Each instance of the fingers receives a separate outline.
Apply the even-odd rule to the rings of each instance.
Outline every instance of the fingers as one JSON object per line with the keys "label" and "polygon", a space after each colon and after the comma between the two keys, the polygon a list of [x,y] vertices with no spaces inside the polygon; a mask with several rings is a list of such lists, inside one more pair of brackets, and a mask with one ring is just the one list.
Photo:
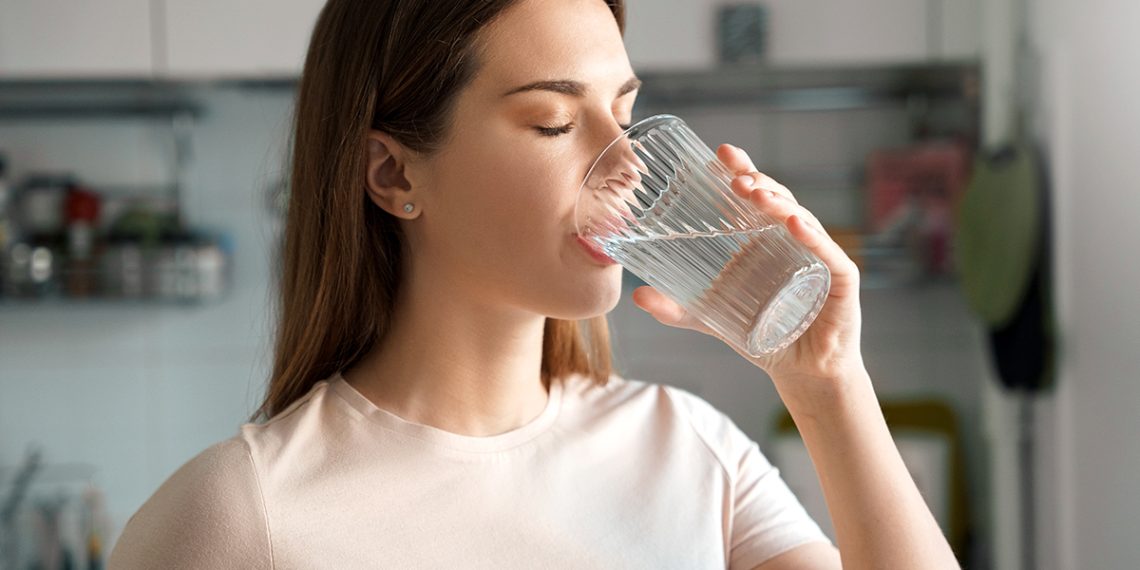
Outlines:
{"label": "fingers", "polygon": [[740,195],[748,200],[766,214],[776,220],[786,221],[791,216],[796,215],[812,226],[817,231],[828,236],[825,228],[811,212],[783,194],[775,191],[764,189],[742,189],[735,183],[734,188]]}
{"label": "fingers", "polygon": [[[797,215],[791,215],[785,223],[792,236],[807,247],[828,267],[832,277],[832,294],[836,293],[842,289],[858,289],[859,270],[856,265],[833,239]],[[847,294],[848,290],[842,293]]]}
{"label": "fingers", "polygon": [[663,324],[675,327],[709,333],[708,327],[691,315],[680,305],[651,286],[643,286],[634,290],[632,297],[636,304]]}
{"label": "fingers", "polygon": [[717,150],[717,157],[736,175],[758,171],[748,154],[738,147],[728,144],[721,144]]}
{"label": "fingers", "polygon": [[770,177],[762,173],[756,172],[739,175],[731,181],[730,185],[735,192],[742,197],[749,198],[754,192],[773,192],[789,200],[793,203],[798,204],[798,202],[790,190]]}
{"label": "fingers", "polygon": [[857,279],[858,272],[854,263],[841,248],[827,233],[825,228],[811,212],[801,206],[787,188],[770,177],[761,173],[745,169],[752,168],[752,163],[744,151],[730,145],[721,145],[717,154],[737,176],[730,182],[733,191],[750,201],[776,220],[783,220],[792,235],[812,251],[826,264],[836,277],[851,277]]}
{"label": "fingers", "polygon": [[783,195],[794,202],[799,203],[789,189],[771,177],[758,171],[747,153],[738,147],[728,144],[722,144],[718,149],[718,157],[729,169],[735,176],[731,184],[733,188],[743,197],[747,197],[751,190],[764,190],[776,192]]}

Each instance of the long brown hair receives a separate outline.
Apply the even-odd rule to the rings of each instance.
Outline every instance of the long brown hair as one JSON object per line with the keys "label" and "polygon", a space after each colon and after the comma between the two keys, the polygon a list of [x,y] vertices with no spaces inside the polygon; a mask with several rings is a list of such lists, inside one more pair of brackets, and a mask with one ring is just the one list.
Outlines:
{"label": "long brown hair", "polygon": [[[277,323],[272,373],[264,400],[250,421],[274,416],[308,392],[316,382],[351,366],[382,340],[389,329],[401,273],[403,237],[396,219],[368,201],[364,190],[366,162],[365,135],[370,128],[386,132],[411,150],[428,155],[438,151],[448,135],[454,101],[478,70],[480,50],[478,31],[518,0],[329,0],[322,10],[313,31],[298,88],[292,130],[290,191],[278,275]],[[543,380],[578,372],[605,386],[612,372],[609,332],[605,315],[582,321],[546,318],[541,371]],[[623,35],[625,24],[624,0],[606,0]]]}

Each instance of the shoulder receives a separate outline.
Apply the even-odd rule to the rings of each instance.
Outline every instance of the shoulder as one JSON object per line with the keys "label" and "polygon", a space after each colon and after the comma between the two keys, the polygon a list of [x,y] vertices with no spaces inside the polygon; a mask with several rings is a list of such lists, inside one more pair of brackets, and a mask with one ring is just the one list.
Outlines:
{"label": "shoulder", "polygon": [[683,413],[671,391],[677,390],[667,385],[612,374],[605,385],[599,385],[593,381],[580,375],[571,376],[564,380],[564,407],[569,407],[579,416],[590,422],[611,418],[619,418],[623,423],[648,425],[651,419],[654,425],[660,425],[665,416],[674,421],[682,419]]}
{"label": "shoulder", "polygon": [[741,445],[751,443],[750,439],[735,423],[728,415],[703,398],[685,389],[674,386],[664,386],[663,389],[674,404],[686,418],[697,433],[708,443],[720,449],[729,448]]}
{"label": "shoulder", "polygon": [[109,566],[115,568],[270,567],[270,534],[259,479],[247,442],[239,435],[210,446],[179,467],[129,519],[110,556]]}
{"label": "shoulder", "polygon": [[618,414],[627,420],[640,416],[649,425],[661,428],[668,426],[673,429],[682,429],[694,434],[730,477],[734,476],[741,456],[753,450],[754,442],[724,413],[702,397],[681,387],[644,380],[613,375],[606,386],[588,386],[580,379],[568,387],[571,392],[578,391],[575,399],[580,399],[591,415]]}
{"label": "shoulder", "polygon": [[674,386],[665,386],[664,391],[685,418],[698,437],[721,464],[729,478],[734,480],[738,478],[741,462],[745,456],[751,455],[761,468],[771,467],[766,458],[760,451],[758,444],[748,435],[725,413],[703,398],[685,389]]}
{"label": "shoulder", "polygon": [[241,426],[238,438],[245,442],[252,462],[261,473],[269,478],[281,468],[292,467],[287,463],[282,464],[281,459],[307,453],[320,448],[337,439],[335,434],[343,434],[353,420],[345,414],[356,413],[332,393],[330,380],[317,381],[305,394],[293,401],[290,405],[262,423],[247,423]]}
{"label": "shoulder", "polygon": [[580,401],[586,406],[608,410],[616,408],[650,408],[660,412],[673,413],[705,429],[724,429],[724,423],[728,417],[704,399],[690,391],[676,386],[613,374],[606,385],[600,386],[578,375],[567,378],[565,384],[565,391],[570,401]]}

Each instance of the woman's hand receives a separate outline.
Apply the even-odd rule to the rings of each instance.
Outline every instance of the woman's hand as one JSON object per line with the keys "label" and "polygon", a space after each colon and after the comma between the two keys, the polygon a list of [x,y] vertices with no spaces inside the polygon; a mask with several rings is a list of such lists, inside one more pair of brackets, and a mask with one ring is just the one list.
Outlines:
{"label": "woman's hand", "polygon": [[[718,158],[735,174],[731,187],[738,195],[747,199],[777,220],[783,221],[793,237],[806,246],[827,265],[831,274],[830,293],[817,318],[805,333],[786,349],[764,357],[753,357],[733,347],[736,352],[767,372],[786,401],[789,397],[810,399],[835,390],[837,384],[860,375],[864,369],[860,350],[861,312],[859,301],[859,273],[856,265],[827,233],[814,215],[800,205],[788,189],[771,178],[758,172],[748,155],[739,148],[725,144],[717,149]],[[633,296],[634,302],[664,325],[699,331],[725,341],[721,336],[691,315],[682,307],[651,286],[635,289]]]}

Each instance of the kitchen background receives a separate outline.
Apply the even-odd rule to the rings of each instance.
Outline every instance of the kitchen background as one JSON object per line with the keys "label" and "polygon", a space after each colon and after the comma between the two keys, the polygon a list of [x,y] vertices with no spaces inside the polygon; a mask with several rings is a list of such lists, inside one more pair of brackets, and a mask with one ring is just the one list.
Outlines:
{"label": "kitchen background", "polygon": [[[740,145],[820,218],[863,268],[864,357],[908,465],[967,568],[1129,568],[1140,558],[1140,546],[1128,534],[1140,503],[1131,485],[1140,465],[1139,421],[1132,405],[1140,397],[1138,265],[1118,251],[1138,243],[1140,164],[1128,152],[1139,147],[1140,41],[1132,33],[1140,5],[1129,0],[776,0],[730,4],[708,0],[630,0],[626,43],[634,68],[645,81],[635,115],[675,112],[709,142]],[[127,518],[174,470],[202,449],[233,434],[259,401],[269,371],[273,263],[288,186],[285,167],[295,81],[320,1],[226,0],[0,0],[0,568],[60,567],[108,553]],[[990,331],[969,303],[953,253],[958,211],[979,162],[1016,138],[1017,117],[1041,147],[1052,210],[1050,282],[1057,329],[1053,388],[1025,396],[1002,388],[989,348]],[[765,375],[714,339],[664,327],[634,306],[627,294],[611,316],[617,365],[625,376],[684,387],[713,403],[752,436],[830,533],[817,483]],[[1016,356],[1024,363],[1055,353],[1036,349]]]}

